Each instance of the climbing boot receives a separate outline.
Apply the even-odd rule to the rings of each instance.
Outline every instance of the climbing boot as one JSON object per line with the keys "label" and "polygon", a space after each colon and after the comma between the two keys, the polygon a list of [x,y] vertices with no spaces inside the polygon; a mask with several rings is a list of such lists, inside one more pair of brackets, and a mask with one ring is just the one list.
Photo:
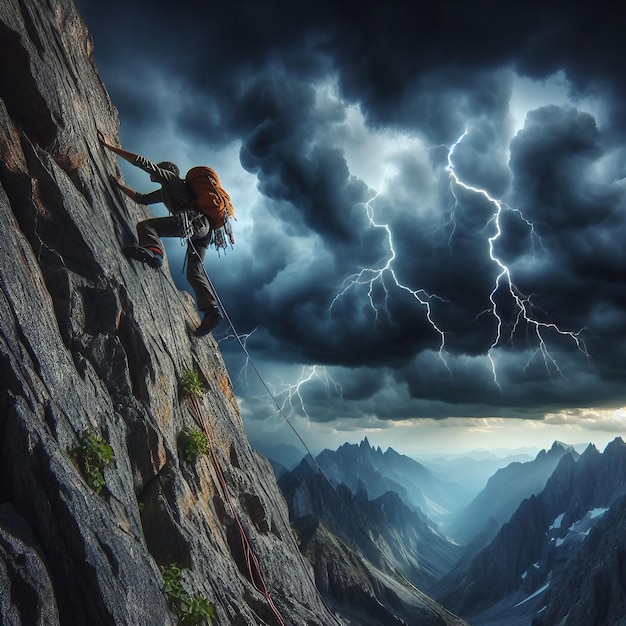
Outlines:
{"label": "climbing boot", "polygon": [[208,334],[223,320],[222,316],[217,308],[213,307],[214,308],[204,309],[205,314],[204,318],[200,325],[196,331],[196,336],[203,336]]}
{"label": "climbing boot", "polygon": [[158,269],[163,265],[163,253],[157,248],[147,248],[140,246],[130,246],[126,251],[127,256],[135,260],[143,262],[153,268]]}

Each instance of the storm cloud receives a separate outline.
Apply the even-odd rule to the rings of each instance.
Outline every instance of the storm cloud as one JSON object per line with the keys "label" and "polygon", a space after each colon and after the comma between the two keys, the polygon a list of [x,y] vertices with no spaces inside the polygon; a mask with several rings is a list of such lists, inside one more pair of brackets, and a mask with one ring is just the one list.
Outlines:
{"label": "storm cloud", "polygon": [[[402,2],[147,2],[79,0],[78,5],[94,37],[96,64],[121,118],[121,138],[127,148],[154,160],[172,158],[190,166],[202,161],[215,167],[232,197],[240,199],[235,249],[207,267],[238,333],[252,333],[245,343],[285,406],[315,421],[367,418],[398,420],[420,417],[519,417],[535,419],[569,409],[624,405],[626,298],[624,294],[626,207],[623,42],[615,12],[567,3],[440,2],[425,6]],[[246,358],[225,330],[217,336],[249,418],[264,418],[273,411],[242,373]],[[528,108],[519,127],[512,116],[516,87],[522,77],[545,85],[545,101]],[[550,102],[550,86],[562,85],[560,102]],[[138,176],[132,185],[150,185]]]}

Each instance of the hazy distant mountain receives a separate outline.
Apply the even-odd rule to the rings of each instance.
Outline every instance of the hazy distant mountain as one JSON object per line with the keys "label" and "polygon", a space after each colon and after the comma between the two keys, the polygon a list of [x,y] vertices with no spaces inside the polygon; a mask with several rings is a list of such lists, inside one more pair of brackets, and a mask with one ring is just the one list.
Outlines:
{"label": "hazy distant mountain", "polygon": [[278,464],[278,466],[282,466],[288,470],[294,469],[304,457],[306,453],[295,446],[283,443],[277,444],[268,444],[262,441],[252,442],[253,448],[263,456],[269,460]]}
{"label": "hazy distant mountain", "polygon": [[508,448],[473,449],[464,455],[476,460],[493,459],[504,458],[510,456],[525,456],[531,459],[535,457],[540,451],[540,449],[534,446],[521,446],[523,447]]}
{"label": "hazy distant mountain", "polygon": [[389,448],[383,453],[380,447],[372,449],[366,437],[359,445],[346,443],[335,451],[325,450],[316,457],[317,462],[331,481],[337,484],[344,483],[355,493],[363,484],[371,498],[375,498],[389,491],[395,491],[407,505],[418,508],[431,519],[437,520],[458,509],[463,499],[463,490],[458,484],[438,477],[420,463]]}
{"label": "hazy distant mountain", "polygon": [[385,560],[381,555],[381,550],[394,566],[414,584],[423,589],[428,588],[448,572],[461,550],[433,529],[424,515],[410,509],[395,492],[388,492],[376,498],[370,498],[363,486],[354,493],[342,482],[333,489],[321,474],[304,461],[293,471],[282,475],[278,482],[289,508],[290,519],[295,520],[302,517],[313,515],[355,551],[363,556],[376,567],[385,569]]}
{"label": "hazy distant mountain", "polygon": [[492,542],[469,562],[458,566],[442,580],[436,598],[451,610],[471,620],[473,624],[490,625],[521,624],[577,626],[614,626],[624,623],[626,604],[626,445],[618,437],[601,454],[591,445],[577,461],[571,451],[564,455],[541,493],[524,500],[509,521],[501,528]]}
{"label": "hazy distant mountain", "polygon": [[462,507],[468,505],[486,485],[488,480],[494,473],[512,463],[525,463],[533,460],[537,453],[531,455],[524,453],[516,453],[501,457],[494,455],[481,454],[479,458],[475,458],[471,453],[461,456],[444,456],[430,458],[421,462],[442,480],[459,483],[463,491]]}
{"label": "hazy distant mountain", "polygon": [[487,539],[491,538],[486,533],[487,528],[495,530],[508,521],[523,500],[542,491],[562,457],[567,454],[571,454],[575,460],[580,456],[573,447],[555,441],[549,451],[542,450],[534,460],[525,463],[515,462],[497,471],[488,481],[486,486],[467,507],[454,513],[445,520],[442,525],[446,532],[461,544],[469,544],[481,532]]}

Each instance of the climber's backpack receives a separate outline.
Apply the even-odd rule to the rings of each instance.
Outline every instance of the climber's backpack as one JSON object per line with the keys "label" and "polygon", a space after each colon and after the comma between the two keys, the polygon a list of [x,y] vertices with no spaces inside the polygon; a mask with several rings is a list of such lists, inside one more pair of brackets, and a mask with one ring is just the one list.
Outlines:
{"label": "climber's backpack", "polygon": [[189,170],[186,175],[185,180],[197,198],[192,204],[192,208],[200,211],[208,217],[212,228],[213,234],[210,244],[218,248],[227,248],[226,236],[233,245],[234,239],[229,222],[229,217],[236,219],[234,211],[229,195],[224,191],[214,170],[206,166],[196,166]]}

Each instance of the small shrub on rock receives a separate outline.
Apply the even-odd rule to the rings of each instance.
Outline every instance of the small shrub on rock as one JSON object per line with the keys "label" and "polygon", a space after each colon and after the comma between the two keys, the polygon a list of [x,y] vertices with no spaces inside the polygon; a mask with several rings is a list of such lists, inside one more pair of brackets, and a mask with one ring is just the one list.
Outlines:
{"label": "small shrub on rock", "polygon": [[181,385],[183,390],[187,395],[191,395],[201,397],[204,391],[200,378],[197,372],[191,370],[187,370],[183,372],[181,379]]}
{"label": "small shrub on rock", "polygon": [[71,453],[88,485],[99,495],[105,485],[105,481],[102,471],[105,466],[109,465],[113,458],[113,450],[109,444],[89,430],[86,430],[81,433],[79,440],[79,446],[73,449]]}
{"label": "small shrub on rock", "polygon": [[196,429],[184,428],[179,435],[179,444],[185,459],[188,462],[193,463],[201,456],[209,452],[209,443],[205,435],[202,431]]}
{"label": "small shrub on rock", "polygon": [[183,589],[181,581],[182,571],[175,563],[160,568],[164,589],[164,593],[172,608],[176,614],[181,625],[197,626],[211,624],[214,613],[213,609],[207,599],[196,593],[192,595],[188,593]]}

